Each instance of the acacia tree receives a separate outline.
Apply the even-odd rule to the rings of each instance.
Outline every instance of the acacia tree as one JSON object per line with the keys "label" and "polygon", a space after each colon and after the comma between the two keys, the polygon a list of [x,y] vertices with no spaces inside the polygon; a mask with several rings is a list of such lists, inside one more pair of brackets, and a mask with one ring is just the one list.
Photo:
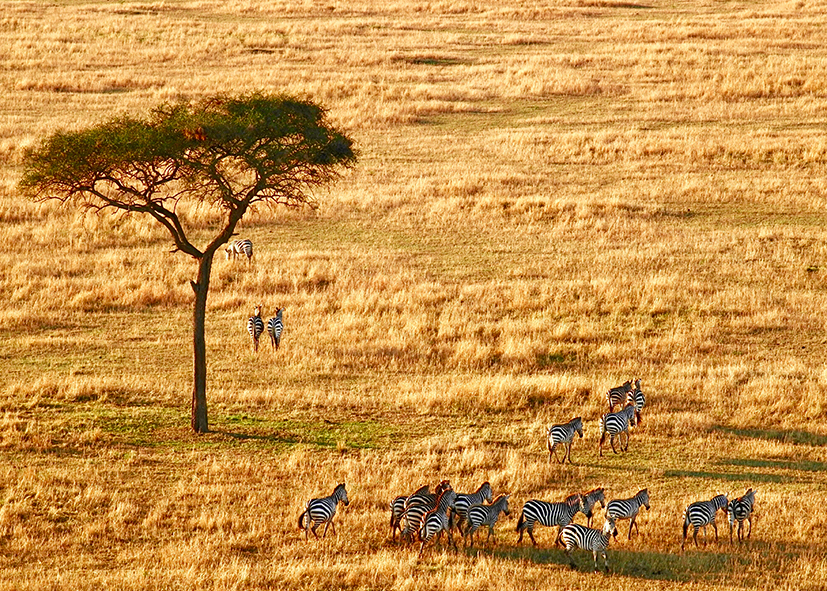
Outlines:
{"label": "acacia tree", "polygon": [[[190,283],[194,292],[193,338],[194,377],[192,395],[192,429],[199,433],[207,432],[205,317],[212,262],[217,249],[229,241],[246,212],[256,205],[316,206],[309,191],[336,179],[339,168],[352,166],[356,161],[352,140],[327,122],[324,109],[310,102],[261,93],[232,98],[217,97],[194,103],[181,103],[158,106],[147,119],[122,117],[82,131],[56,132],[26,154],[20,188],[35,200],[53,199],[98,211],[110,209],[150,216],[168,230],[177,250],[197,260],[197,278]],[[220,210],[222,222],[209,242],[197,246],[178,212],[178,205],[189,202]]]}

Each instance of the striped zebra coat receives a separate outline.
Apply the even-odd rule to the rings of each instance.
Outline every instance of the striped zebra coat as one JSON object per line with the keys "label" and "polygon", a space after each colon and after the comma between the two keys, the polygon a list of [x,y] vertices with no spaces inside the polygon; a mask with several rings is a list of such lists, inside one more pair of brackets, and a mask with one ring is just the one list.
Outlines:
{"label": "striped zebra coat", "polygon": [[749,521],[749,529],[746,538],[751,537],[752,517],[755,500],[755,490],[749,488],[745,494],[741,497],[734,499],[728,504],[727,511],[729,515],[730,533],[730,541],[732,544],[732,535],[735,522],[738,522],[737,536],[740,544],[745,538],[743,537],[744,521]]}
{"label": "striped zebra coat", "polygon": [[617,534],[613,520],[607,519],[602,531],[590,528],[574,523],[569,524],[562,529],[561,538],[565,547],[565,551],[571,563],[572,568],[577,568],[571,553],[571,549],[578,548],[592,551],[594,560],[594,570],[598,573],[598,554],[602,555],[607,573],[609,572],[608,560],[606,551],[611,537]]}
{"label": "striped zebra coat", "polygon": [[627,397],[628,393],[632,391],[632,381],[630,380],[619,386],[609,389],[606,394],[606,398],[608,406],[608,412],[612,412],[615,406],[623,405]]}
{"label": "striped zebra coat", "polygon": [[261,305],[257,305],[254,310],[254,315],[248,319],[247,326],[247,330],[251,337],[252,336],[254,352],[258,352],[259,340],[264,328],[264,323],[261,317],[262,307]]}
{"label": "striped zebra coat", "polygon": [[623,499],[613,500],[608,503],[606,510],[606,518],[615,520],[630,519],[628,538],[630,541],[633,525],[639,535],[639,528],[636,521],[641,505],[648,510],[650,509],[648,489],[642,489],[630,499]]}
{"label": "striped zebra coat", "polygon": [[[602,447],[607,435],[610,437],[610,442],[613,452],[617,453],[615,446],[615,437],[618,437],[621,451],[627,451],[629,440],[629,427],[635,425],[635,409],[633,405],[628,405],[623,409],[613,413],[607,413],[602,416],[600,420],[600,426],[599,455],[602,456]],[[626,438],[626,442],[624,446],[622,436],[625,432]]]}
{"label": "striped zebra coat", "polygon": [[636,423],[639,425],[642,419],[641,412],[646,404],[645,395],[641,389],[641,380],[636,378],[634,389],[627,394],[626,404],[632,404],[635,408],[635,415]]}
{"label": "striped zebra coat", "polygon": [[267,332],[270,337],[273,350],[278,350],[280,345],[281,336],[283,329],[283,308],[277,308],[275,317],[269,319],[267,323]]}
{"label": "striped zebra coat", "polygon": [[299,529],[305,529],[306,540],[309,538],[308,532],[311,531],[317,539],[318,537],[316,530],[320,524],[325,523],[324,533],[322,537],[325,537],[329,526],[333,528],[333,533],[336,534],[335,526],[333,521],[339,501],[343,503],[347,506],[349,502],[344,482],[336,486],[333,492],[330,496],[316,499],[312,499],[308,502],[306,510],[299,516],[298,523]]}
{"label": "striped zebra coat", "polygon": [[[606,507],[605,495],[604,488],[599,487],[581,495],[583,499],[583,506],[582,511],[587,519],[587,524],[590,528],[595,505],[599,502],[602,509]],[[578,493],[575,493],[569,496],[563,501],[569,504],[576,504],[578,501]]]}
{"label": "striped zebra coat", "polygon": [[683,550],[690,526],[694,527],[693,537],[696,547],[698,547],[697,536],[699,528],[704,527],[704,546],[706,546],[706,525],[712,525],[715,532],[716,542],[718,539],[718,534],[715,520],[718,509],[725,512],[728,505],[727,495],[720,494],[714,497],[709,501],[700,501],[690,504],[684,512],[683,536],[681,550]]}
{"label": "striped zebra coat", "polygon": [[575,502],[561,502],[555,503],[534,499],[527,501],[524,505],[516,529],[519,534],[517,543],[521,543],[524,532],[528,533],[533,545],[537,545],[533,532],[536,523],[549,527],[558,526],[559,530],[555,541],[556,545],[560,543],[560,534],[563,528],[570,523],[577,512],[584,512],[583,499],[582,495],[578,494]]}
{"label": "striped zebra coat", "polygon": [[456,498],[456,493],[451,489],[447,489],[442,492],[437,500],[436,507],[424,515],[418,533],[421,544],[418,557],[422,556],[425,547],[428,542],[436,536],[441,536],[442,532],[449,530],[449,521],[447,513]]}
{"label": "striped zebra coat", "polygon": [[435,493],[430,493],[427,489],[421,493],[418,491],[409,497],[406,502],[402,518],[405,525],[401,533],[401,537],[406,540],[413,541],[413,537],[417,534],[421,527],[425,515],[436,507],[437,500],[442,493],[448,490],[452,490],[450,483],[445,479],[437,485]]}
{"label": "striped zebra coat", "polygon": [[488,525],[488,535],[486,538],[486,543],[494,534],[494,527],[501,512],[510,515],[508,504],[508,495],[501,493],[490,505],[476,504],[468,508],[467,514],[468,526],[463,537],[465,546],[470,537],[470,545],[473,546],[474,540],[474,536],[478,528]]}
{"label": "striped zebra coat", "polygon": [[245,256],[250,263],[253,255],[253,245],[251,240],[247,239],[241,239],[235,241],[228,246],[225,250],[227,260],[234,260],[239,256]]}
{"label": "striped zebra coat", "polygon": [[570,464],[571,462],[571,448],[575,434],[579,434],[580,438],[583,438],[583,426],[581,417],[577,417],[564,424],[554,425],[550,427],[547,435],[547,444],[549,452],[549,460],[551,463],[552,455],[556,460],[556,449],[559,445],[563,445],[564,454],[561,460],[557,460],[561,463],[565,463],[567,456]]}
{"label": "striped zebra coat", "polygon": [[403,530],[401,525],[404,513],[409,499],[420,497],[424,494],[431,495],[429,485],[424,485],[410,495],[401,495],[396,497],[391,501],[390,506],[391,513],[390,522],[392,537],[395,541],[397,529],[401,535]]}
{"label": "striped zebra coat", "polygon": [[466,521],[468,508],[473,505],[480,504],[486,501],[490,503],[493,498],[493,492],[490,483],[487,481],[480,485],[474,493],[462,494],[457,494],[450,516],[451,527],[448,534],[452,537],[453,526],[455,525],[462,536],[462,524]]}

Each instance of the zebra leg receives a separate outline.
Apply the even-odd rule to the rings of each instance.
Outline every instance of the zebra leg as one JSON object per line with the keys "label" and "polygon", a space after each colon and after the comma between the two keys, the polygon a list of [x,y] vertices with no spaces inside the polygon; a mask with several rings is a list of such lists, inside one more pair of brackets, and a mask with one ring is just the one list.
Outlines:
{"label": "zebra leg", "polygon": [[618,453],[616,449],[615,448],[615,435],[611,435],[610,437],[610,441],[612,449],[612,451],[616,454]]}
{"label": "zebra leg", "polygon": [[537,547],[537,543],[533,535],[533,523],[532,526],[527,529],[528,533],[533,545]]}
{"label": "zebra leg", "polygon": [[572,442],[569,442],[566,448],[566,455],[564,455],[564,458],[563,463],[565,463],[566,457],[567,457],[570,464],[572,463],[571,458],[571,454]]}
{"label": "zebra leg", "polygon": [[[695,543],[696,548],[698,547],[697,536],[699,528],[700,527],[696,526],[694,528],[693,538]],[[705,527],[704,529],[704,540],[706,546],[705,533]]]}
{"label": "zebra leg", "polygon": [[627,539],[630,540],[633,526],[635,525],[636,516],[637,515],[633,516],[630,522],[629,528],[628,535]]}
{"label": "zebra leg", "polygon": [[715,538],[716,544],[718,541],[718,535],[717,526],[715,521],[714,520],[711,524],[713,527],[715,534]]}
{"label": "zebra leg", "polygon": [[748,531],[747,538],[750,538],[751,534],[752,523],[751,519],[751,515],[749,515],[747,519],[748,519],[749,523],[749,529]]}
{"label": "zebra leg", "polygon": [[576,564],[571,553],[571,548],[567,546],[566,547],[565,552],[570,562],[570,568],[575,569],[576,569]]}
{"label": "zebra leg", "polygon": [[610,571],[608,563],[607,551],[605,549],[601,552],[603,557],[607,575]]}
{"label": "zebra leg", "polygon": [[605,440],[606,434],[606,432],[603,432],[600,438],[598,448],[599,446],[599,456],[603,457],[602,456],[602,447]]}

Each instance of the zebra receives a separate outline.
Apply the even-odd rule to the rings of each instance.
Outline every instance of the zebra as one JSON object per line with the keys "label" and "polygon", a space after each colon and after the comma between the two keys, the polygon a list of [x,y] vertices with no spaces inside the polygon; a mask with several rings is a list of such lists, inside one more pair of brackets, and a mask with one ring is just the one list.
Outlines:
{"label": "zebra", "polygon": [[607,573],[610,571],[606,551],[611,537],[617,533],[614,520],[608,518],[602,530],[594,529],[575,523],[568,524],[562,529],[561,537],[565,546],[565,551],[571,563],[571,568],[577,568],[570,551],[575,548],[580,548],[593,551],[595,573],[598,572],[598,553],[602,555]]}
{"label": "zebra", "polygon": [[728,504],[727,511],[729,515],[730,533],[730,543],[732,543],[732,534],[735,521],[739,522],[737,534],[739,543],[744,540],[743,536],[744,522],[745,520],[749,522],[749,529],[746,538],[751,537],[752,517],[755,499],[755,490],[749,488],[745,494],[741,497],[734,499]]}
{"label": "zebra", "polygon": [[468,508],[467,514],[468,526],[463,537],[464,541],[470,537],[471,546],[473,546],[475,532],[480,527],[484,525],[488,525],[488,535],[486,539],[486,543],[494,533],[494,527],[501,512],[508,516],[510,513],[508,505],[508,494],[501,494],[489,505],[475,504]]}
{"label": "zebra", "polygon": [[283,322],[282,318],[283,310],[282,308],[277,308],[275,317],[269,319],[267,323],[267,331],[270,337],[273,350],[278,350],[280,344],[281,336],[283,329]]}
{"label": "zebra", "polygon": [[405,508],[402,517],[405,523],[405,527],[401,532],[402,539],[412,540],[414,535],[418,532],[422,524],[422,521],[425,515],[436,507],[438,497],[444,492],[448,490],[453,490],[449,481],[443,480],[437,485],[435,494],[430,493],[429,487],[422,487],[408,498],[405,503]]}
{"label": "zebra", "polygon": [[227,260],[235,260],[240,255],[246,256],[249,264],[251,261],[253,254],[253,245],[251,240],[247,239],[241,239],[235,241],[228,246],[225,250]]}
{"label": "zebra", "polygon": [[570,464],[571,462],[571,449],[575,433],[579,435],[583,439],[583,426],[581,417],[577,417],[566,423],[550,427],[547,436],[547,444],[549,452],[549,463],[553,457],[557,458],[555,451],[558,445],[563,444],[564,448],[564,455],[561,463],[565,463],[567,456]]}
{"label": "zebra", "polygon": [[635,381],[634,389],[628,393],[626,400],[626,404],[630,404],[634,405],[635,409],[636,422],[637,424],[641,423],[642,418],[641,413],[645,405],[645,395],[641,389],[641,381],[638,377]]}
{"label": "zebra", "polygon": [[[455,525],[462,535],[462,526],[467,517],[468,508],[473,505],[480,504],[484,501],[492,502],[493,496],[491,484],[487,481],[480,485],[474,493],[462,494],[457,494],[451,514],[450,519],[452,527]],[[452,528],[449,528],[449,537],[452,538]]]}
{"label": "zebra", "polygon": [[636,522],[636,518],[642,505],[649,511],[650,505],[648,489],[642,489],[630,499],[619,499],[610,501],[607,506],[606,511],[606,518],[615,520],[630,519],[628,538],[630,541],[633,525],[639,535],[639,528]]}
{"label": "zebra", "polygon": [[261,317],[262,305],[260,305],[255,306],[254,315],[248,319],[247,326],[247,330],[253,340],[254,352],[258,353],[259,339],[264,329],[264,324]]}
{"label": "zebra", "polygon": [[330,496],[316,499],[312,499],[308,502],[306,510],[299,516],[298,523],[299,529],[305,529],[306,540],[309,539],[308,531],[312,531],[315,537],[318,538],[316,531],[317,527],[325,522],[323,537],[325,537],[328,527],[332,526],[334,535],[336,532],[333,520],[339,502],[343,502],[346,507],[349,502],[344,482],[336,486],[333,492]]}
{"label": "zebra", "polygon": [[390,506],[391,513],[390,522],[391,531],[393,539],[395,539],[397,529],[401,535],[403,529],[401,524],[409,499],[412,503],[419,499],[423,499],[425,494],[432,499],[434,495],[430,494],[430,485],[424,485],[410,495],[401,495],[396,497],[391,501]]}
{"label": "zebra", "polygon": [[[605,493],[603,488],[599,487],[581,495],[583,498],[583,507],[582,511],[587,519],[587,525],[590,526],[592,520],[594,507],[599,501],[601,508],[605,508],[606,504],[605,497]],[[576,504],[578,501],[578,493],[575,493],[565,498],[564,502],[571,504]]]}
{"label": "zebra", "polygon": [[518,543],[522,541],[523,533],[527,531],[532,542],[536,547],[537,543],[533,535],[534,527],[538,522],[542,525],[550,527],[559,526],[558,534],[555,543],[560,544],[560,534],[563,528],[571,522],[575,514],[580,511],[585,513],[583,496],[578,493],[575,501],[571,503],[563,502],[553,503],[535,499],[529,500],[524,505],[515,530],[519,532]]}
{"label": "zebra", "polygon": [[611,413],[615,405],[623,405],[628,393],[632,391],[632,380],[628,380],[621,385],[609,389],[606,394],[606,398],[608,405],[608,411]]}
{"label": "zebra", "polygon": [[448,531],[449,527],[449,521],[447,513],[448,509],[452,506],[456,496],[455,492],[450,488],[443,491],[437,500],[436,507],[423,516],[421,525],[418,532],[421,543],[418,558],[422,556],[426,544],[437,535],[441,536],[443,531]]}
{"label": "zebra", "polygon": [[697,539],[697,535],[699,528],[704,527],[704,546],[706,546],[706,526],[711,524],[715,532],[716,542],[718,539],[718,534],[715,520],[718,509],[725,512],[728,504],[727,495],[720,494],[714,497],[709,501],[698,501],[693,503],[688,506],[684,513],[683,536],[681,547],[682,552],[688,533],[688,529],[691,524],[694,529],[693,537],[696,547],[698,547]]}
{"label": "zebra", "polygon": [[[605,440],[607,433],[610,437],[610,441],[613,452],[617,453],[615,446],[615,437],[617,436],[619,440],[621,451],[627,451],[629,440],[629,426],[635,426],[635,407],[632,405],[628,405],[620,411],[607,413],[602,416],[600,420],[600,427],[599,454],[602,457],[602,446]],[[622,433],[626,433],[626,441],[625,445],[623,444]]]}

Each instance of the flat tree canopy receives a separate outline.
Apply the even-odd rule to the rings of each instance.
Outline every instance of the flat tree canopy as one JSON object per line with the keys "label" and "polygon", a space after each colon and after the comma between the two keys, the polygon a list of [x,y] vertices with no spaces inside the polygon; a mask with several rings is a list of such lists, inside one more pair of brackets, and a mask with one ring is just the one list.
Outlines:
{"label": "flat tree canopy", "polygon": [[[54,199],[84,207],[148,214],[169,231],[176,249],[198,260],[197,280],[191,282],[195,295],[193,324],[194,370],[192,425],[196,432],[208,431],[206,399],[206,367],[204,323],[212,260],[217,250],[231,239],[237,226],[250,207],[258,204],[295,206],[316,205],[309,190],[334,181],[340,168],[354,165],[356,158],[351,139],[327,123],[325,110],[315,103],[260,93],[233,98],[215,97],[197,102],[164,105],[155,109],[147,119],[123,117],[80,131],[57,132],[26,154],[20,189],[36,200]],[[223,225],[206,245],[193,244],[176,211],[178,203],[187,201],[207,205],[223,212]]]}

